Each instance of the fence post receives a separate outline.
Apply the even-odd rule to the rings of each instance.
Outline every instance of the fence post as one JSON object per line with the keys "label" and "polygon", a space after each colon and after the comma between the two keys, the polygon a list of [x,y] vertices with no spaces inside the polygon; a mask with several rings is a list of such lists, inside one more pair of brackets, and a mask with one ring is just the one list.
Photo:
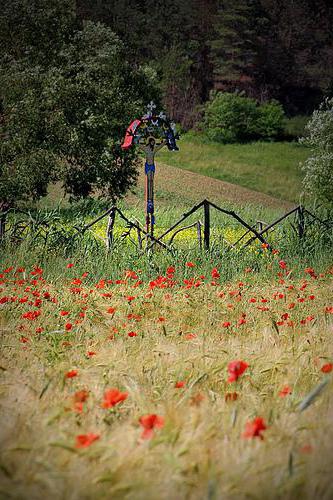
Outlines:
{"label": "fence post", "polygon": [[301,240],[304,237],[305,229],[304,207],[303,206],[299,206],[298,209],[297,213],[298,215],[298,235]]}
{"label": "fence post", "polygon": [[108,222],[106,235],[107,239],[107,250],[110,251],[112,247],[113,241],[113,233],[115,218],[115,209],[113,208],[110,213]]}
{"label": "fence post", "polygon": [[209,250],[210,246],[210,203],[206,200],[204,200],[204,205],[203,203],[204,209],[204,246],[205,250]]}

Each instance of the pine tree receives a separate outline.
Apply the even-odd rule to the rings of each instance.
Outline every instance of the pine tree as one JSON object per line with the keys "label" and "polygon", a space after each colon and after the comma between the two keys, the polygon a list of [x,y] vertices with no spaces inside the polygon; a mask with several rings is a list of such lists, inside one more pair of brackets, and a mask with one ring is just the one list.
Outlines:
{"label": "pine tree", "polygon": [[262,35],[268,22],[258,0],[222,0],[219,3],[214,23],[215,31],[215,35],[210,44],[212,61],[214,68],[214,87],[218,90],[238,90],[247,89],[255,86],[255,83],[260,73],[260,62],[263,43]]}

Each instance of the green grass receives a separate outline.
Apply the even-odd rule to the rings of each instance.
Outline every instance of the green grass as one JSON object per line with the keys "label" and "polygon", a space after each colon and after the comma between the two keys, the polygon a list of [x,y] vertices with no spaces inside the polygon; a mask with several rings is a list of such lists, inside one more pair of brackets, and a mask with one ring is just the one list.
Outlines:
{"label": "green grass", "polygon": [[233,144],[225,145],[209,142],[198,134],[189,133],[183,136],[179,143],[180,151],[173,154],[165,150],[159,154],[159,160],[173,166],[232,183],[254,190],[262,192],[281,199],[296,202],[301,194],[301,185],[302,175],[299,165],[308,157],[310,152],[308,148],[293,142],[279,142],[275,143],[257,142],[246,144]]}

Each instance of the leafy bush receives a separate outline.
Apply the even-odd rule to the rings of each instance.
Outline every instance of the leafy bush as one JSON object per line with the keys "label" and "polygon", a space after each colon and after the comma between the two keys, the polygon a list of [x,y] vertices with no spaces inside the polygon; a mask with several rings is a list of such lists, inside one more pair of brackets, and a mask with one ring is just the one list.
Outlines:
{"label": "leafy bush", "polygon": [[312,155],[303,163],[302,170],[306,173],[302,183],[306,193],[314,196],[325,203],[333,205],[333,106],[333,98],[324,101],[318,110],[315,111],[306,127],[308,134],[306,138],[301,139],[302,143],[308,145],[312,150]]}
{"label": "leafy bush", "polygon": [[224,143],[243,142],[255,139],[271,139],[276,137],[282,132],[283,128],[284,112],[282,107],[277,101],[273,101],[260,105],[253,99],[238,93],[229,93],[215,92],[206,107],[204,124],[207,136],[212,140]]}
{"label": "leafy bush", "polygon": [[285,116],[283,108],[281,104],[277,101],[272,101],[263,104],[258,107],[259,115],[257,122],[257,132],[261,138],[265,138],[272,139],[278,137],[283,131],[284,122]]}

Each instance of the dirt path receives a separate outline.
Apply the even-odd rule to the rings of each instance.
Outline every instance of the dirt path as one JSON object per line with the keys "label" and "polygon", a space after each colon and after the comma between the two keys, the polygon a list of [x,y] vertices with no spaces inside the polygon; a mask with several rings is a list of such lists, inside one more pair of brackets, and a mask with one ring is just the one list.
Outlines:
{"label": "dirt path", "polygon": [[[205,198],[213,202],[221,204],[223,201],[230,202],[241,205],[247,204],[260,205],[272,208],[280,208],[287,209],[293,207],[294,204],[285,200],[281,200],[265,194],[230,183],[174,167],[158,162],[156,170],[155,181],[156,191],[165,192],[178,198],[181,197],[188,201],[195,202],[201,201]],[[138,185],[142,190],[144,188],[145,176],[140,173]]]}

